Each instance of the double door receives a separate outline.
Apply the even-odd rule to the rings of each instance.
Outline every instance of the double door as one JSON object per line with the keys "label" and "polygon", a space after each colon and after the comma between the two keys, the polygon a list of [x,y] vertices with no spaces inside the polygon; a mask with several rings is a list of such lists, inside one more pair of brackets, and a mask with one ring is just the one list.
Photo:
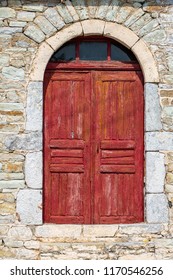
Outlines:
{"label": "double door", "polygon": [[103,224],[130,223],[143,221],[143,116],[143,89],[140,71],[70,71],[46,72],[45,79],[44,102],[44,222],[67,224]]}

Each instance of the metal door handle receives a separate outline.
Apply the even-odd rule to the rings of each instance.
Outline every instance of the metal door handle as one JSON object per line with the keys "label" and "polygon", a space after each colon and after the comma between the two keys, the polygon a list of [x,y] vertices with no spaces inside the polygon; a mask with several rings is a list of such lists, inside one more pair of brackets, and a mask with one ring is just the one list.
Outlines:
{"label": "metal door handle", "polygon": [[97,153],[99,153],[99,149],[100,147],[99,143],[97,143]]}

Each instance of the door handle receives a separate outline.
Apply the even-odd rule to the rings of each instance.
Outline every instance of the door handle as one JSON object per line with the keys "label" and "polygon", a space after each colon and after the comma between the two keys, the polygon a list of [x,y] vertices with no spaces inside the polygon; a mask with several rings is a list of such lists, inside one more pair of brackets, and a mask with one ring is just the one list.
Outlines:
{"label": "door handle", "polygon": [[96,145],[97,147],[96,150],[98,154],[100,149],[100,144],[98,143]]}

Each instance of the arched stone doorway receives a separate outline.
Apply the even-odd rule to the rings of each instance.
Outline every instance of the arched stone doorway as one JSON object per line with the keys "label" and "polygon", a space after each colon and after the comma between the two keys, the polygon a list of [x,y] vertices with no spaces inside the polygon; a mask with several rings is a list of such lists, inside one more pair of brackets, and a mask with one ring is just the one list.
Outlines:
{"label": "arched stone doorway", "polygon": [[144,143],[144,112],[143,79],[140,67],[133,53],[113,40],[102,37],[85,36],[76,38],[61,47],[52,57],[45,70],[44,95],[44,152],[43,156],[44,162],[44,222],[53,223],[105,224],[142,222],[144,205],[143,193],[144,183],[143,173]]}
{"label": "arched stone doorway", "polygon": [[[86,20],[84,21],[75,23],[63,29],[53,36],[42,43],[36,55],[33,65],[29,80],[26,111],[26,129],[30,135],[34,135],[36,141],[40,142],[42,139],[42,119],[43,105],[42,101],[43,87],[43,79],[46,66],[53,53],[65,43],[70,40],[79,36],[99,35],[114,39],[133,51],[139,62],[144,76],[145,114],[145,143],[146,157],[147,161],[158,158],[163,163],[164,156],[157,152],[167,146],[165,141],[163,144],[159,141],[160,134],[155,133],[161,129],[160,108],[158,93],[158,85],[159,79],[156,64],[150,51],[144,42],[131,31],[127,28],[115,23],[111,23],[100,20]],[[145,216],[145,220],[150,223],[154,222],[167,221],[167,208],[165,195],[158,190],[158,193],[150,192],[148,183],[149,194],[146,194],[145,201],[146,201]],[[30,159],[32,156],[32,162],[34,161],[36,165],[39,158],[41,164],[42,150],[38,149],[34,153],[30,153],[26,156],[27,168],[30,168]],[[42,187],[42,168],[40,163],[36,178],[40,190]],[[161,203],[160,211],[158,215],[153,215],[153,209],[154,201],[158,201],[158,198]],[[41,215],[37,220],[30,222],[41,224],[42,220]],[[145,177],[146,185],[148,181],[148,172]],[[23,222],[27,223],[26,214]],[[162,180],[164,181],[164,170],[163,170]],[[28,209],[28,213],[33,211],[33,209]],[[35,105],[39,102],[39,106]]]}

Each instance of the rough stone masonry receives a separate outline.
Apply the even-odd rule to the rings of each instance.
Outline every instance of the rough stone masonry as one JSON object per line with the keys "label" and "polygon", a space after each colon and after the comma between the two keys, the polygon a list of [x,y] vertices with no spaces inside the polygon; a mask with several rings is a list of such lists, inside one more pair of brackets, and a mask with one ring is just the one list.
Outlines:
{"label": "rough stone masonry", "polygon": [[[173,122],[173,0],[99,0],[82,0],[62,1],[31,0],[0,0],[0,7],[0,259],[173,259]],[[78,33],[82,35],[86,29],[92,34],[93,30],[97,30],[111,23],[111,34],[116,33],[116,27],[123,27],[132,32],[138,42],[144,42],[154,59],[159,76],[158,81],[145,83],[145,206],[145,222],[141,224],[119,225],[48,225],[42,223],[42,98],[42,79],[33,76],[35,62],[40,53],[45,50],[43,60],[38,63],[44,68],[50,57],[48,50],[51,54],[56,49],[55,36],[61,42],[63,35],[70,39]],[[144,53],[142,67],[143,63],[147,65],[149,59]],[[88,25],[89,20],[95,20],[95,26]],[[127,32],[126,39],[131,40]],[[138,49],[132,46],[132,51]]]}

